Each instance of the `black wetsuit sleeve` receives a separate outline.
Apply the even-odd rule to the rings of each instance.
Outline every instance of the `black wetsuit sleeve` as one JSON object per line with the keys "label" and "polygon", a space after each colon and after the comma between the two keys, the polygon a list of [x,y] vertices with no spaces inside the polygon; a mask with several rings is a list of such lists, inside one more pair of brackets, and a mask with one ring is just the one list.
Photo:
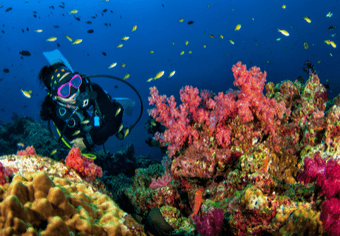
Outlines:
{"label": "black wetsuit sleeve", "polygon": [[[104,122],[101,122],[99,127],[94,127],[91,132],[91,137],[95,145],[99,145],[103,144],[108,138],[116,133],[121,125],[123,112],[123,108],[120,103],[114,100],[112,102],[111,100],[103,89],[99,85],[92,83],[93,90],[97,93],[97,101],[104,119]],[[116,112],[120,107],[121,109],[120,113],[116,116]]]}

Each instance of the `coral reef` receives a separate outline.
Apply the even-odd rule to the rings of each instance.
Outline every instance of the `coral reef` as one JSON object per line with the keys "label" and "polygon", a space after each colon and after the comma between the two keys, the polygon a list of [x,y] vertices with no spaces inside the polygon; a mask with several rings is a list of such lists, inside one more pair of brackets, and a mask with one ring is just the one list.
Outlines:
{"label": "coral reef", "polygon": [[[325,199],[318,185],[319,178],[312,178],[311,183],[306,185],[298,180],[298,176],[308,165],[303,161],[308,157],[313,157],[317,151],[322,158],[338,160],[340,144],[339,139],[340,98],[335,98],[331,105],[327,105],[328,101],[326,89],[320,82],[317,74],[311,74],[305,85],[300,81],[284,81],[279,84],[266,83],[266,72],[262,73],[258,67],[247,68],[239,62],[232,69],[235,79],[235,84],[239,90],[215,94],[207,90],[200,91],[190,86],[181,89],[180,94],[181,102],[178,106],[173,96],[160,95],[156,87],[151,87],[149,101],[155,108],[149,110],[149,116],[165,128],[165,132],[155,132],[154,138],[165,149],[170,161],[170,177],[163,179],[157,189],[146,188],[154,177],[142,170],[137,170],[134,180],[134,185],[125,192],[140,214],[144,214],[154,207],[170,206],[175,207],[186,217],[193,213],[195,219],[209,217],[212,210],[223,209],[226,221],[222,234],[228,231],[235,235],[327,235],[320,217]],[[151,130],[154,121],[150,120],[148,126]],[[334,186],[334,182],[329,182],[329,186]],[[207,231],[202,235],[210,235]],[[262,94],[265,87],[266,95]]]}
{"label": "coral reef", "polygon": [[1,212],[0,221],[1,229],[0,234],[9,235],[19,234],[24,235],[123,235],[145,235],[143,227],[136,222],[132,217],[120,209],[116,203],[106,194],[107,192],[99,180],[84,181],[73,169],[67,169],[64,165],[49,158],[36,155],[26,156],[9,155],[11,156],[1,156],[1,163],[7,168],[11,168],[12,172],[14,176],[10,183],[4,183],[0,189],[0,206]]}

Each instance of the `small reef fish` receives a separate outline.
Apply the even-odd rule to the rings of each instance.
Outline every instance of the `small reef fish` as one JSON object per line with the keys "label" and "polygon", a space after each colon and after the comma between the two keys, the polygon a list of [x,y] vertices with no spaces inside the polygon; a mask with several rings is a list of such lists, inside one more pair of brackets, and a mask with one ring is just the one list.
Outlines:
{"label": "small reef fish", "polygon": [[286,9],[286,5],[282,5],[282,9]]}
{"label": "small reef fish", "polygon": [[236,25],[236,26],[234,30],[235,31],[237,31],[241,29],[241,24],[240,24]]}
{"label": "small reef fish", "polygon": [[51,156],[57,153],[58,149],[54,149],[50,154]]}
{"label": "small reef fish", "polygon": [[280,37],[276,39],[276,41],[280,41],[282,38],[281,39]]}
{"label": "small reef fish", "polygon": [[155,52],[152,50],[151,49],[150,54],[153,54]]}
{"label": "small reef fish", "polygon": [[186,52],[183,51],[181,51],[180,55],[182,55]]}
{"label": "small reef fish", "polygon": [[189,54],[192,54],[192,51],[188,51]]}
{"label": "small reef fish", "polygon": [[78,10],[77,11],[76,9],[71,11],[70,10],[69,15],[78,13]]}
{"label": "small reef fish", "polygon": [[20,148],[24,148],[26,146],[22,143],[20,142],[16,144],[18,145],[17,146]]}
{"label": "small reef fish", "polygon": [[123,78],[125,80],[129,78],[130,76],[130,74],[126,74]]}
{"label": "small reef fish", "polygon": [[279,32],[285,36],[289,36],[289,33],[285,30],[281,30],[278,28],[277,27],[278,32]]}
{"label": "small reef fish", "polygon": [[229,39],[229,42],[234,45],[235,44],[233,40]]}
{"label": "small reef fish", "polygon": [[222,40],[224,37],[223,35],[219,35],[219,36]]}
{"label": "small reef fish", "polygon": [[121,66],[122,67],[124,68],[126,65],[125,63],[122,63]]}
{"label": "small reef fish", "polygon": [[126,41],[129,39],[129,36],[125,36],[121,38],[121,40]]}
{"label": "small reef fish", "polygon": [[123,128],[123,125],[121,124],[118,130],[119,133]]}
{"label": "small reef fish", "polygon": [[34,32],[40,33],[44,31],[41,29],[36,29],[38,30],[34,30]]}
{"label": "small reef fish", "polygon": [[309,44],[306,42],[304,42],[304,48],[307,49],[309,48]]}
{"label": "small reef fish", "polygon": [[115,115],[115,116],[119,115],[119,114],[121,111],[121,107],[119,107],[116,112]]}
{"label": "small reef fish", "polygon": [[311,23],[311,21],[309,17],[307,16],[305,16],[304,19],[307,23]]}
{"label": "small reef fish", "polygon": [[73,45],[80,44],[82,41],[82,39],[77,39],[71,44]]}
{"label": "small reef fish", "polygon": [[115,62],[111,64],[107,69],[110,69],[116,66],[117,64],[117,62]]}
{"label": "small reef fish", "polygon": [[87,124],[91,121],[89,120],[84,120],[80,123],[83,124]]}
{"label": "small reef fish", "polygon": [[188,45],[189,41],[187,39],[185,42],[185,45]]}
{"label": "small reef fish", "polygon": [[136,30],[137,29],[137,25],[133,26],[133,27],[131,31],[132,32]]}
{"label": "small reef fish", "polygon": [[176,71],[175,70],[171,72],[168,77],[169,78],[173,77]]}
{"label": "small reef fish", "polygon": [[185,20],[183,18],[182,18],[177,21],[181,23]]}
{"label": "small reef fish", "polygon": [[150,82],[154,80],[152,77],[148,79],[147,78],[146,82]]}
{"label": "small reef fish", "polygon": [[333,11],[332,13],[331,11],[327,13],[326,17],[332,17],[333,15]]}
{"label": "small reef fish", "polygon": [[28,91],[21,89],[20,90],[21,92],[25,97],[30,98],[31,98],[31,96],[32,90],[28,90]]}
{"label": "small reef fish", "polygon": [[164,74],[164,71],[159,71],[161,72],[158,72],[154,78],[154,80],[161,78]]}
{"label": "small reef fish", "polygon": [[82,131],[78,130],[76,131],[71,135],[74,136],[78,135],[78,134]]}
{"label": "small reef fish", "polygon": [[329,32],[330,31],[338,27],[334,26],[336,25],[331,25],[333,26],[328,27]]}
{"label": "small reef fish", "polygon": [[73,40],[70,36],[66,35],[64,35],[71,43]]}
{"label": "small reef fish", "polygon": [[123,46],[123,44],[120,44],[116,47],[118,48],[122,48]]}
{"label": "small reef fish", "polygon": [[334,48],[336,48],[337,47],[335,43],[332,41],[330,41],[330,45]]}
{"label": "small reef fish", "polygon": [[53,42],[57,40],[57,37],[51,37],[47,39],[46,42]]}

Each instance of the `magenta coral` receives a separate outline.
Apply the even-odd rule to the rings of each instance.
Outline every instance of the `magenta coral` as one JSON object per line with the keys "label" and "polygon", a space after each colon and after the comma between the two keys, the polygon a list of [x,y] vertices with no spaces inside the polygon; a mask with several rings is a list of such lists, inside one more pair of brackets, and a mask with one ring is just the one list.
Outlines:
{"label": "magenta coral", "polygon": [[102,176],[102,171],[101,167],[98,166],[93,163],[93,160],[89,159],[85,157],[81,156],[81,153],[78,147],[73,147],[69,152],[67,157],[66,158],[65,162],[68,167],[73,169],[79,173],[82,177],[87,178],[94,180],[97,176],[100,177]]}
{"label": "magenta coral", "polygon": [[0,185],[2,185],[9,182],[9,181],[8,177],[12,174],[10,172],[6,170],[4,166],[3,166],[1,162],[0,163]]}
{"label": "magenta coral", "polygon": [[326,195],[326,201],[322,204],[320,218],[328,235],[340,235],[340,202],[339,198],[340,190],[340,166],[335,159],[330,159],[327,163],[317,152],[313,158],[306,157],[304,161],[304,169],[298,177],[299,181],[302,181],[306,183],[314,182],[316,181],[317,186],[321,188],[321,195]]}
{"label": "magenta coral", "polygon": [[155,189],[167,186],[170,182],[171,182],[172,178],[170,174],[171,173],[165,172],[163,176],[159,177],[156,181],[156,179],[152,179],[152,183],[150,184],[150,188],[153,189]]}
{"label": "magenta coral", "polygon": [[216,236],[221,235],[222,229],[223,231],[224,219],[224,211],[221,209],[212,209],[212,210],[205,215],[206,216],[200,217],[194,214],[193,218],[196,224],[196,228],[198,233],[204,236]]}

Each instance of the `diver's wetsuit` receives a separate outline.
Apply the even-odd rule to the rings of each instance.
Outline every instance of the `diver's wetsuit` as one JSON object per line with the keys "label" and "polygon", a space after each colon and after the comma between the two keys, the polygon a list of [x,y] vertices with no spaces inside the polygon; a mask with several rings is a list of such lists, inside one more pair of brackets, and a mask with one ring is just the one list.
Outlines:
{"label": "diver's wetsuit", "polygon": [[[122,122],[123,108],[120,103],[113,99],[96,83],[92,83],[92,88],[97,94],[97,101],[105,122],[104,123],[101,119],[99,127],[94,126],[94,114],[96,114],[94,101],[90,99],[90,102],[86,109],[79,109],[72,117],[68,124],[63,137],[66,137],[69,142],[76,138],[82,137],[87,148],[89,149],[95,145],[100,145],[106,142],[108,138],[117,132]],[[51,117],[60,132],[64,129],[65,123],[70,117],[74,110],[75,109],[63,106],[60,102],[54,101],[55,109],[55,115]],[[115,116],[117,111],[120,107],[121,110],[117,116]]]}

